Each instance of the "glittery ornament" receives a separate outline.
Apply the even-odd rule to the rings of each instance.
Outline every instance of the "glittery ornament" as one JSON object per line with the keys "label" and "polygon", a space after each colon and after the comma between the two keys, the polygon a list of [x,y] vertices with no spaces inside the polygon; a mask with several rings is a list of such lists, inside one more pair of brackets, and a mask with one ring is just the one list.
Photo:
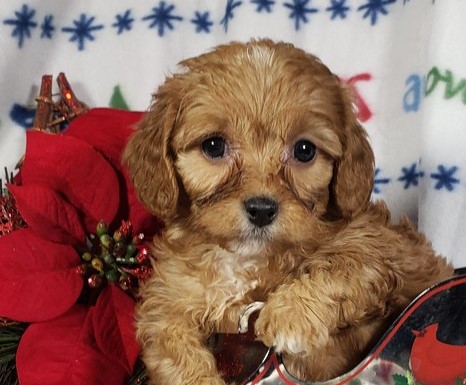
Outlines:
{"label": "glittery ornament", "polygon": [[75,268],[76,273],[82,276],[85,276],[88,270],[86,264],[81,264]]}
{"label": "glittery ornament", "polygon": [[149,252],[147,247],[144,246],[140,248],[137,257],[137,262],[142,265],[143,264],[148,264],[150,263]]}
{"label": "glittery ornament", "polygon": [[136,284],[136,279],[134,276],[130,275],[123,275],[120,277],[119,284],[120,286],[123,290],[128,291],[133,288]]}
{"label": "glittery ornament", "polygon": [[126,240],[132,236],[133,229],[132,225],[130,221],[122,221],[120,226],[118,230],[121,236],[122,240]]}
{"label": "glittery ornament", "polygon": [[103,283],[103,279],[100,275],[96,274],[92,274],[88,279],[88,283],[91,288],[97,288],[101,287]]}
{"label": "glittery ornament", "polygon": [[128,268],[122,267],[121,270],[126,273],[135,277],[139,280],[144,281],[148,279],[152,274],[153,273],[153,269],[149,266],[140,266],[142,267],[132,268]]}
{"label": "glittery ornament", "polygon": [[259,367],[268,350],[269,349],[257,340],[252,332],[246,335],[236,334],[223,334],[215,336],[215,342],[212,350],[216,359],[217,367],[223,378],[228,382],[232,382],[242,383]]}
{"label": "glittery ornament", "polygon": [[[27,227],[18,210],[15,201],[13,197],[6,192],[3,196],[0,192],[0,237],[20,228]],[[0,187],[1,189],[1,182]]]}
{"label": "glittery ornament", "polygon": [[32,130],[46,131],[53,133],[59,133],[64,123],[68,123],[76,117],[88,111],[88,107],[83,103],[77,99],[64,73],[60,73],[57,78],[57,82],[60,90],[58,100],[53,100],[52,87],[52,75],[44,75],[42,78],[40,93],[36,99],[37,107]]}
{"label": "glittery ornament", "polygon": [[133,238],[133,244],[138,245],[139,245],[143,242],[144,238],[144,234],[140,233],[136,235]]}

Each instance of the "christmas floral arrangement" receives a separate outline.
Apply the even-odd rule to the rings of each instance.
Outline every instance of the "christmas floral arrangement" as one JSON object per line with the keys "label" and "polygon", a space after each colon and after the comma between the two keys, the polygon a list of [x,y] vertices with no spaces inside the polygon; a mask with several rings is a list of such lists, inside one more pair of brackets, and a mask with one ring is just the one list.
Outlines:
{"label": "christmas floral arrangement", "polygon": [[143,384],[143,369],[138,360],[139,348],[135,338],[133,312],[139,283],[151,274],[150,252],[146,244],[163,225],[146,211],[137,200],[126,172],[120,162],[120,155],[129,136],[142,113],[111,109],[87,109],[74,95],[65,78],[61,74],[60,103],[52,102],[50,77],[43,78],[34,127],[27,132],[26,151],[16,176],[6,175],[7,183],[0,185],[0,324],[0,383],[7,385],[20,383],[24,385],[41,384]]}

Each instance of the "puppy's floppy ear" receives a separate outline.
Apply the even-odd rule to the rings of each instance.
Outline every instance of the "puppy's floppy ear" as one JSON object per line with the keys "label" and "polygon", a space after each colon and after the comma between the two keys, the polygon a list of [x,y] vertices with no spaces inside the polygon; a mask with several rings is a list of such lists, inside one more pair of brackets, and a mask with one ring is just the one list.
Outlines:
{"label": "puppy's floppy ear", "polygon": [[343,101],[344,113],[344,121],[343,128],[339,135],[342,142],[343,152],[341,158],[336,161],[332,189],[333,193],[332,200],[334,205],[333,209],[339,217],[350,218],[356,215],[367,207],[369,203],[374,181],[374,154],[368,141],[366,132],[358,122],[354,112],[351,92],[346,86],[342,86],[341,91],[341,96]]}
{"label": "puppy's floppy ear", "polygon": [[123,156],[123,162],[128,166],[128,170],[133,182],[138,197],[147,209],[165,221],[170,221],[176,214],[179,192],[178,184],[172,156],[170,152],[170,142],[172,130],[175,124],[178,108],[178,103],[173,102],[169,95],[160,90],[155,96],[151,109],[139,124],[138,128],[131,137],[125,149]]}

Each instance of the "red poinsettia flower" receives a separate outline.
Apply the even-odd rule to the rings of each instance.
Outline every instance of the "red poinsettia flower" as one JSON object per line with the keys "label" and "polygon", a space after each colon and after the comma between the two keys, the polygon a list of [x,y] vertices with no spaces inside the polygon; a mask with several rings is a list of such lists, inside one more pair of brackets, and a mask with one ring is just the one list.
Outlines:
{"label": "red poinsettia flower", "polygon": [[110,285],[101,290],[95,303],[81,304],[78,300],[83,292],[82,260],[80,252],[90,245],[89,234],[95,233],[97,225],[104,222],[115,229],[122,220],[130,220],[135,232],[151,236],[160,228],[160,223],[143,208],[137,199],[127,175],[120,163],[120,155],[135,123],[141,118],[142,113],[108,109],[94,109],[75,119],[63,134],[54,135],[42,132],[28,131],[25,157],[17,183],[8,187],[16,202],[16,206],[28,227],[2,236],[0,242],[0,316],[31,324],[21,339],[17,354],[17,370],[21,385],[46,384],[122,384],[126,376],[132,372],[139,350],[134,336],[133,319],[134,300],[118,286]]}

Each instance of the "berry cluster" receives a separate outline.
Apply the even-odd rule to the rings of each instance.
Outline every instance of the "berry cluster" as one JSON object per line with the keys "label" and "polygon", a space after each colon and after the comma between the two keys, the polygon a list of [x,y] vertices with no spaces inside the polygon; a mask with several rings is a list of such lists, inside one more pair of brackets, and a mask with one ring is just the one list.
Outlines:
{"label": "berry cluster", "polygon": [[103,221],[99,221],[97,225],[95,234],[90,234],[88,249],[81,254],[82,263],[77,269],[78,273],[87,278],[87,283],[90,288],[99,288],[103,286],[107,283],[118,283],[121,288],[126,291],[137,289],[140,280],[145,280],[152,274],[151,257],[147,247],[143,242],[144,238],[144,233],[133,235],[133,229],[130,221],[123,221],[117,230],[110,234],[108,224]]}

